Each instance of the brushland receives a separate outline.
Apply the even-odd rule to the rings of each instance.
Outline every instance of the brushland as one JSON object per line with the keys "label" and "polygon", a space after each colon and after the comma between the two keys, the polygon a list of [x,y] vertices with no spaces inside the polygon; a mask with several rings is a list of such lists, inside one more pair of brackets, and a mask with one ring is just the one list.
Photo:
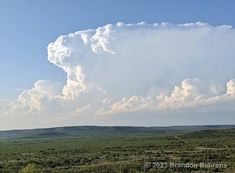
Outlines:
{"label": "brushland", "polygon": [[203,172],[235,172],[235,126],[231,125],[227,126],[181,126],[159,127],[109,127],[91,126],[63,127],[43,129],[0,131],[0,173],[15,173],[19,172],[24,173],[30,172],[37,173],[48,173],[52,172],[61,173],[71,173],[75,172],[82,173],[148,173],[194,172],[196,173]]}

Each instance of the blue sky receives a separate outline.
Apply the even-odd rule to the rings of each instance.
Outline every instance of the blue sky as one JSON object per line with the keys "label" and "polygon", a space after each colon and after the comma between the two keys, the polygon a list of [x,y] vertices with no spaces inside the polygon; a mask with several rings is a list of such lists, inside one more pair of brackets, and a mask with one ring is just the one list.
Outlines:
{"label": "blue sky", "polygon": [[195,1],[181,0],[177,1],[165,0],[137,0],[139,1],[131,0],[101,0],[97,1],[87,0],[42,0],[38,1],[28,0],[0,0],[0,22],[1,44],[0,42],[1,58],[0,78],[2,81],[0,87],[0,99],[15,98],[20,91],[18,89],[30,88],[35,81],[39,79],[49,79],[63,82],[66,78],[64,73],[59,69],[47,61],[47,53],[46,48],[49,42],[54,41],[59,35],[66,34],[83,29],[94,28],[110,23],[114,23],[121,21],[128,23],[137,23],[143,21],[148,23],[161,22],[167,22],[176,24],[201,21],[215,25],[228,24],[234,26],[235,22],[234,18],[235,4],[234,0],[206,0],[208,1],[200,0]]}
{"label": "blue sky", "polygon": [[[42,0],[0,0],[0,31],[1,35],[0,50],[0,129],[29,128],[69,125],[172,125],[193,124],[222,124],[235,123],[234,113],[235,95],[235,52],[234,48],[235,42],[235,1],[231,0],[174,0]],[[137,24],[142,21],[148,24]],[[161,22],[171,23],[167,25]],[[125,23],[116,23],[120,21]]]}

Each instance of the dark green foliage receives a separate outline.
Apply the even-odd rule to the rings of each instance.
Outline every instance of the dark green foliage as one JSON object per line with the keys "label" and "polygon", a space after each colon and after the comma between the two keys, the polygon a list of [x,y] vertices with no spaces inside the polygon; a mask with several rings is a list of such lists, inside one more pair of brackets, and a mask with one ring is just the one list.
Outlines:
{"label": "dark green foliage", "polygon": [[[132,131],[128,128],[124,129],[118,129],[118,131],[123,130],[122,135],[118,135],[90,136],[91,135],[77,137],[45,138],[23,138],[0,139],[0,173],[13,173],[26,171],[30,172],[30,170],[48,173],[52,172],[61,173],[71,173],[75,172],[82,173],[142,173],[145,171],[146,173],[196,172],[234,172],[235,168],[235,129],[206,130],[194,131],[191,133],[182,133],[182,130],[172,133],[158,133],[154,132],[136,133],[134,136]],[[204,168],[161,168],[150,165],[146,166],[146,163],[153,163],[155,162],[168,163],[172,162],[179,163],[222,163],[227,164],[228,168],[212,168],[208,169]],[[126,130],[130,132],[123,132]]]}

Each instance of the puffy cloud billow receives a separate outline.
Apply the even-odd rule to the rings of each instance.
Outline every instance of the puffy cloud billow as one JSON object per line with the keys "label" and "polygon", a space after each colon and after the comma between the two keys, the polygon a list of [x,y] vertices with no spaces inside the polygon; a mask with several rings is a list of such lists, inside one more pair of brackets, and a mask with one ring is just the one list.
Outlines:
{"label": "puffy cloud billow", "polygon": [[[212,26],[206,23],[199,22],[174,25],[175,24],[161,23],[147,24],[143,23],[133,24],[125,24],[120,22],[116,24],[110,24],[93,29],[85,30],[58,37],[58,39],[48,45],[48,60],[55,65],[62,69],[67,75],[67,82],[62,85],[55,82],[41,80],[36,82],[33,88],[20,94],[18,100],[10,104],[8,108],[8,113],[16,113],[21,114],[25,113],[50,114],[61,114],[65,117],[76,117],[78,122],[86,117],[88,123],[94,124],[101,117],[103,119],[113,117],[121,114],[125,122],[125,114],[133,113],[133,116],[136,115],[148,116],[147,111],[153,112],[155,117],[161,114],[173,115],[177,111],[179,114],[186,115],[191,108],[193,111],[202,110],[204,116],[220,113],[226,114],[228,109],[231,114],[235,114],[235,40],[235,30],[230,26],[225,25],[219,26]],[[193,122],[194,117],[191,117]]]}

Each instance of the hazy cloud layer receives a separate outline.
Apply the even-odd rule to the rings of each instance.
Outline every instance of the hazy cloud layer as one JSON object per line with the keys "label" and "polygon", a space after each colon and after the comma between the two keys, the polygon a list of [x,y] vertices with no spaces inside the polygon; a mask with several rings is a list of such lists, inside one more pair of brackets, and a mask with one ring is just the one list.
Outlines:
{"label": "hazy cloud layer", "polygon": [[[210,116],[214,114],[218,116],[218,112],[227,113],[226,110],[229,110],[231,115],[235,113],[235,69],[235,30],[230,26],[214,26],[204,23],[191,23],[176,25],[164,23],[158,24],[147,24],[143,23],[135,24],[125,24],[120,22],[115,25],[110,24],[94,29],[80,31],[66,35],[61,36],[55,41],[48,45],[48,60],[52,63],[64,70],[67,75],[67,80],[66,84],[60,84],[56,82],[44,80],[37,81],[32,89],[27,90],[21,93],[17,100],[8,105],[7,114],[30,114],[51,116],[52,114],[59,115],[57,118],[76,118],[77,122],[83,122],[94,124],[99,120],[108,123],[113,120],[106,121],[105,119],[122,114],[122,119],[125,123],[125,113],[130,113],[134,112],[136,116],[140,115],[149,116],[146,112],[150,111],[155,116],[165,114],[174,116],[175,112],[183,115],[188,114],[188,109],[197,110],[202,110],[204,116]],[[192,122],[195,120],[191,114],[187,116],[191,116]],[[231,122],[231,117],[227,121]],[[232,121],[235,122],[235,117]]]}

